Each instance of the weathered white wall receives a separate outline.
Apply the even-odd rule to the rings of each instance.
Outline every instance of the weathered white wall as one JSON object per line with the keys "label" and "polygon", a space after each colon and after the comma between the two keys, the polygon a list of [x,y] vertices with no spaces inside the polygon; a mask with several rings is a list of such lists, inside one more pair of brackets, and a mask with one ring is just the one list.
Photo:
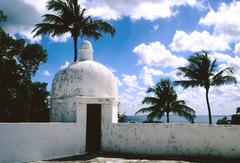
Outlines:
{"label": "weathered white wall", "polygon": [[107,123],[104,127],[102,135],[102,150],[109,152],[115,152],[131,154],[157,155],[170,156],[212,156],[230,158],[240,158],[240,126],[218,126],[183,124],[148,124],[150,123],[135,124]]}
{"label": "weathered white wall", "polygon": [[[112,98],[91,98],[85,97],[78,96],[60,99],[52,101],[59,107],[60,111],[60,114],[52,115],[52,121],[65,121],[65,123],[58,123],[54,122],[48,123],[0,123],[0,162],[18,162],[36,160],[42,160],[58,158],[69,156],[78,155],[85,152],[86,148],[86,125],[87,104],[101,104],[102,114],[102,128],[107,123],[117,122],[117,105],[116,101]],[[61,112],[64,108],[70,109],[73,112]],[[74,121],[74,124],[69,122]]]}
{"label": "weathered white wall", "polygon": [[85,133],[78,123],[74,123],[0,123],[0,162],[19,162],[35,160],[50,159],[64,157],[69,156],[78,155],[85,152]]}

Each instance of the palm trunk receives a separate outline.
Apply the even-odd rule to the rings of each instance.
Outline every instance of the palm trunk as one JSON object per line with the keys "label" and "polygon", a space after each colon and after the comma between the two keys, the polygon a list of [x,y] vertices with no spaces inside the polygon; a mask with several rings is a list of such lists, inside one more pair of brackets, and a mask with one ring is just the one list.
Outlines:
{"label": "palm trunk", "polygon": [[209,124],[212,124],[212,119],[210,106],[209,99],[208,95],[209,89],[206,88],[206,98],[208,110],[209,122]]}
{"label": "palm trunk", "polygon": [[73,38],[74,42],[74,62],[78,61],[77,60],[77,37],[74,36]]}
{"label": "palm trunk", "polygon": [[169,123],[169,112],[167,112],[167,123]]}

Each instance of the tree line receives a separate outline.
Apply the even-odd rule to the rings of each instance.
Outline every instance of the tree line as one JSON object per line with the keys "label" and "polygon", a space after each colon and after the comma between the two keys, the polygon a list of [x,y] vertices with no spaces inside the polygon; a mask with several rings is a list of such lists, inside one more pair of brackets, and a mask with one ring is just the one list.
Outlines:
{"label": "tree line", "polygon": [[[32,78],[42,63],[46,63],[47,59],[47,52],[41,45],[37,44],[31,44],[27,43],[25,39],[16,39],[12,37],[2,29],[0,25],[0,102],[0,122],[30,122],[48,121],[49,101],[49,93],[47,90],[47,83],[35,82],[32,81]],[[7,19],[7,16],[0,10],[0,22],[1,26]]]}

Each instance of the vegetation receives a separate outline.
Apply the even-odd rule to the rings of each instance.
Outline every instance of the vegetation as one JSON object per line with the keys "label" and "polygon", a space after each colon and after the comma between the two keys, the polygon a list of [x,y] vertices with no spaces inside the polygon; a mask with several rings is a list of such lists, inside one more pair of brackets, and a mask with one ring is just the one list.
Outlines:
{"label": "vegetation", "polygon": [[213,61],[209,58],[208,54],[209,53],[205,51],[201,51],[193,55],[188,58],[188,65],[184,67],[180,67],[177,69],[181,72],[178,73],[188,79],[186,79],[178,81],[174,81],[176,85],[180,85],[184,88],[195,87],[204,87],[206,91],[206,98],[208,110],[209,120],[209,124],[212,124],[212,119],[210,106],[208,94],[211,86],[218,86],[220,85],[236,83],[237,82],[235,77],[233,76],[234,72],[234,68],[232,67],[228,67],[218,72],[217,73],[218,66],[215,58]]}
{"label": "vegetation", "polygon": [[1,24],[1,23],[6,21],[7,19],[7,17],[8,16],[4,15],[3,11],[0,10],[0,26]]}
{"label": "vegetation", "polygon": [[239,125],[240,123],[240,107],[239,107],[237,108],[236,109],[236,114],[233,114],[231,118],[231,120],[227,119],[227,118],[225,115],[221,120],[220,118],[217,122],[217,124],[234,124],[235,126],[235,124]]}
{"label": "vegetation", "polygon": [[148,107],[143,108],[136,112],[136,114],[139,113],[150,113],[146,116],[148,121],[153,121],[154,118],[158,118],[160,120],[166,112],[167,118],[167,123],[169,123],[169,114],[171,113],[176,114],[185,118],[191,122],[193,123],[195,116],[195,111],[191,108],[187,106],[186,105],[184,100],[179,100],[177,99],[177,95],[169,79],[159,81],[154,88],[148,88],[147,93],[151,93],[155,96],[148,96],[143,99],[142,103],[144,104],[151,105]]}
{"label": "vegetation", "polygon": [[240,107],[236,108],[236,114],[232,115],[231,120],[231,124],[238,124],[239,126],[240,122]]}
{"label": "vegetation", "polygon": [[[48,121],[49,98],[49,93],[46,89],[48,83],[32,82],[31,77],[35,74],[38,69],[39,65],[47,61],[47,53],[40,44],[27,44],[24,39],[20,39],[16,40],[11,37],[0,28],[0,93],[0,122],[15,122],[38,121]],[[4,21],[7,17],[3,15],[4,19]],[[2,14],[4,12],[0,12]]]}
{"label": "vegetation", "polygon": [[47,6],[48,10],[52,10],[55,14],[47,14],[43,15],[44,18],[41,23],[35,25],[35,29],[32,31],[35,32],[35,36],[40,35],[46,35],[57,36],[70,32],[74,42],[74,62],[78,61],[77,60],[77,47],[78,37],[91,37],[95,39],[99,39],[102,35],[101,33],[109,33],[113,36],[115,34],[115,30],[113,26],[107,22],[102,20],[93,20],[91,16],[86,16],[86,9],[81,7],[78,3],[78,0],[49,0],[47,4]]}
{"label": "vegetation", "polygon": [[125,122],[126,117],[125,113],[122,114],[118,113],[118,122],[121,123]]}
{"label": "vegetation", "polygon": [[231,122],[232,121],[228,120],[227,116],[225,116],[221,119],[217,120],[217,123],[215,124],[230,124]]}

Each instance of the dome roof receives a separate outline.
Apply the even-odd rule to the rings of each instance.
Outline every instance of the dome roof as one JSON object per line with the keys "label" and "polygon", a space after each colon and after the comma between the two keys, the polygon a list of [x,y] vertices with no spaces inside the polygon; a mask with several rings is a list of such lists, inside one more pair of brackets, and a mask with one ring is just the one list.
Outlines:
{"label": "dome roof", "polygon": [[84,54],[85,59],[82,61],[73,63],[66,68],[59,71],[55,76],[53,81],[51,94],[53,99],[60,98],[78,96],[83,96],[101,98],[117,98],[117,83],[115,78],[112,72],[106,67],[98,62],[92,61],[92,57],[88,57],[88,54],[92,54],[91,43],[85,41],[81,47],[80,52],[82,51],[81,55]]}

